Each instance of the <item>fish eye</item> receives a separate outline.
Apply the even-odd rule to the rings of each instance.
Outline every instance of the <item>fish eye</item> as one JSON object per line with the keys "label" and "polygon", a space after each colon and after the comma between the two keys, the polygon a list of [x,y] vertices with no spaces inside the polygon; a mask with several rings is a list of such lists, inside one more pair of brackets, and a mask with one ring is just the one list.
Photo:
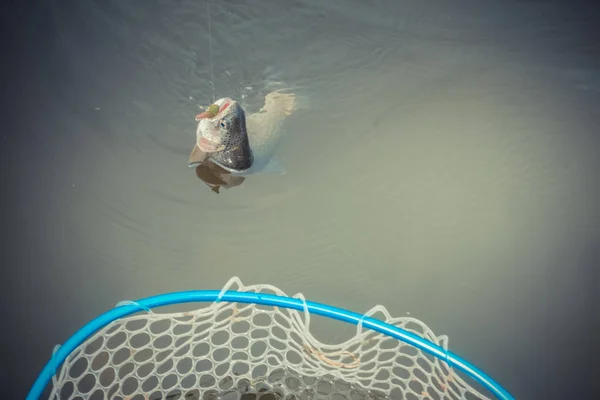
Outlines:
{"label": "fish eye", "polygon": [[220,126],[223,128],[227,128],[227,124],[225,120],[221,120],[220,122]]}

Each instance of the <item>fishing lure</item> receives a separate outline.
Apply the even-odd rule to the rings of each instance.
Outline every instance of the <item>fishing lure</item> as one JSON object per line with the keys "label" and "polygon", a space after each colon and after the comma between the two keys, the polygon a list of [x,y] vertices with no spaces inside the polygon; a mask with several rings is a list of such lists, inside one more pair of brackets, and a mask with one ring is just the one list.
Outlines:
{"label": "fishing lure", "polygon": [[211,118],[215,117],[218,113],[220,109],[220,107],[216,104],[211,104],[207,109],[207,110],[197,115],[196,116],[195,118],[197,121],[203,118]]}

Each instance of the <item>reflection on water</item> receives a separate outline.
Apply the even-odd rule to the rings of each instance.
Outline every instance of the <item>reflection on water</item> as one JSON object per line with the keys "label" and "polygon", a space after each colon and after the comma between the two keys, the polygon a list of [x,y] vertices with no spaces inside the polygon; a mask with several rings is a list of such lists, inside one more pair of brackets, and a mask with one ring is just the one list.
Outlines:
{"label": "reflection on water", "polygon": [[228,189],[240,185],[245,181],[245,177],[232,174],[221,167],[208,160],[205,160],[195,168],[196,175],[205,183],[210,187],[212,191],[218,194],[221,187]]}
{"label": "reflection on water", "polygon": [[[211,100],[206,2],[189,0],[146,3],[111,0],[99,2],[47,2],[22,13],[25,58],[6,93],[26,111],[15,114],[20,130],[6,130],[0,149],[6,183],[5,252],[8,278],[4,281],[11,349],[0,371],[0,381],[19,381],[17,399],[54,347],[89,319],[122,300],[187,289],[218,289],[234,274],[251,283],[271,283],[291,293],[303,292],[307,298],[361,312],[381,303],[397,316],[409,312],[438,332],[448,334],[450,349],[481,367],[519,398],[570,398],[565,381],[577,382],[592,368],[573,358],[590,353],[581,343],[591,342],[591,271],[600,233],[598,174],[600,79],[592,42],[595,16],[581,7],[564,8],[556,2],[404,1],[213,1],[211,7],[216,98],[230,97],[242,102],[248,113],[258,115],[274,82],[283,81],[296,92],[298,108],[257,151],[278,156],[287,170],[286,176],[255,174],[241,182],[207,164],[192,174],[186,163],[195,139],[194,115]],[[326,342],[345,332],[324,328],[318,337]],[[17,371],[23,352],[28,351],[28,364]],[[222,195],[216,197],[197,177]],[[576,343],[567,340],[569,334],[581,339]]]}

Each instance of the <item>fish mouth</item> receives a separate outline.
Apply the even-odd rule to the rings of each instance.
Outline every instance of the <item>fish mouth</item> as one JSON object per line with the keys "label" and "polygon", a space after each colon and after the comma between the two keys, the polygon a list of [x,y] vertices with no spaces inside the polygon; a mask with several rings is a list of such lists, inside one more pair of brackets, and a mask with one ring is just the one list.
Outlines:
{"label": "fish mouth", "polygon": [[219,106],[219,110],[217,114],[218,117],[220,115],[232,104],[233,100],[229,98],[223,98],[225,99],[221,99],[214,104],[217,104]]}
{"label": "fish mouth", "polygon": [[226,147],[220,143],[209,139],[203,136],[198,142],[198,146],[200,150],[206,153],[212,153],[217,152],[222,150]]}
{"label": "fish mouth", "polygon": [[223,112],[234,102],[231,98],[224,98],[217,100],[214,104],[218,106],[219,106],[219,108],[218,112],[214,115],[211,114],[209,110],[207,110],[201,113],[196,116],[196,120],[198,121],[202,119],[213,119],[213,120],[218,117],[221,117]]}

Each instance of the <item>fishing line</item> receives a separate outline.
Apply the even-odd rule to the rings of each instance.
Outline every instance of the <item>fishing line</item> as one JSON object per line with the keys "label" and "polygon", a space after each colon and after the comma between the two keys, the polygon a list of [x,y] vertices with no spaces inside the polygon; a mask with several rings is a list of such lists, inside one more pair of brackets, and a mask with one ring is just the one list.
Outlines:
{"label": "fishing line", "polygon": [[211,0],[207,0],[207,11],[208,23],[209,45],[209,51],[210,69],[210,73],[211,81],[210,79],[212,90],[212,103],[216,102],[215,101],[214,75],[213,59],[212,52],[212,44],[211,21],[211,11],[210,6]]}

